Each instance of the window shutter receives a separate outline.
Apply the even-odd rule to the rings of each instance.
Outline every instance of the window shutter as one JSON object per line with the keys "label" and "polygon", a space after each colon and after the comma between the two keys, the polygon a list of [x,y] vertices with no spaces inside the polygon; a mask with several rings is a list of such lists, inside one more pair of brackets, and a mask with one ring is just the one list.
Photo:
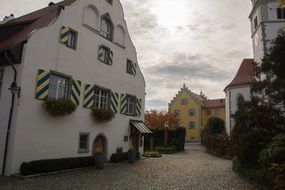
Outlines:
{"label": "window shutter", "polygon": [[72,82],[71,91],[71,100],[78,106],[80,105],[80,101],[81,89],[81,85],[82,85],[81,81],[77,80],[73,80]]}
{"label": "window shutter", "polygon": [[115,113],[119,112],[118,111],[119,101],[119,94],[114,92],[112,92],[111,95],[111,110]]}
{"label": "window shutter", "polygon": [[121,107],[121,112],[122,114],[126,114],[127,107],[125,106],[127,106],[126,103],[126,94],[121,94],[121,103],[120,107],[121,105],[120,109]]}
{"label": "window shutter", "polygon": [[132,71],[133,75],[136,75],[136,70],[135,65],[136,64],[132,63]]}
{"label": "window shutter", "polygon": [[62,26],[60,34],[60,42],[67,45],[69,39],[70,33],[70,29],[68,27]]}
{"label": "window shutter", "polygon": [[135,115],[137,116],[141,116],[142,101],[142,100],[137,98],[136,99],[136,106]]}
{"label": "window shutter", "polygon": [[48,71],[42,70],[44,69],[40,69],[39,68],[37,77],[36,92],[36,99],[43,100],[47,99],[48,95],[49,84],[50,78],[50,72]]}
{"label": "window shutter", "polygon": [[104,49],[102,45],[100,46],[99,47],[98,54],[98,58],[99,60],[103,60],[103,55],[104,57],[103,53],[104,54],[103,50],[104,52]]}
{"label": "window shutter", "polygon": [[86,84],[85,84],[84,93],[84,100],[83,107],[91,109],[94,105],[94,85]]}
{"label": "window shutter", "polygon": [[113,53],[110,49],[108,52],[108,62],[109,64],[113,64]]}

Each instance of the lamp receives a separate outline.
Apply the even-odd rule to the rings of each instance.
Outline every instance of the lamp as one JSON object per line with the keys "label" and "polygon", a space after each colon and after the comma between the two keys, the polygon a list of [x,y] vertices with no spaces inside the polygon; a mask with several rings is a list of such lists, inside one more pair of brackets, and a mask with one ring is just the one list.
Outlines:
{"label": "lamp", "polygon": [[10,88],[9,89],[13,95],[14,94],[17,93],[17,96],[20,97],[21,87],[18,87],[16,80],[15,82],[14,80],[11,84]]}

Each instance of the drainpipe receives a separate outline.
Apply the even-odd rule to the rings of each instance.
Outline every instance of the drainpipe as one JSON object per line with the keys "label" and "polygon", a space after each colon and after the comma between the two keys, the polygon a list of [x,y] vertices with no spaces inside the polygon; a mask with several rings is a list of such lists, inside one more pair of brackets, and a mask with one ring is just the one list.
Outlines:
{"label": "drainpipe", "polygon": [[[15,98],[15,93],[12,93],[11,107],[10,108],[9,119],[7,129],[6,135],[6,139],[4,153],[4,157],[2,169],[2,173],[3,177],[5,175],[6,163],[7,158],[8,146],[10,136],[10,132],[12,120],[14,106]],[[17,71],[7,53],[8,52],[4,52],[5,56],[8,61],[14,72],[14,78],[12,83],[16,84],[17,75]]]}

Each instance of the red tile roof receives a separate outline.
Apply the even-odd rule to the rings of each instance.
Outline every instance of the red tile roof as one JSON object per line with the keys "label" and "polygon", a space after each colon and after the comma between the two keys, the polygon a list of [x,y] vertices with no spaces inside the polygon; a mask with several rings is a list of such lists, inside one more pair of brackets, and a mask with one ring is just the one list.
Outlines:
{"label": "red tile roof", "polygon": [[244,85],[251,84],[253,80],[254,68],[254,60],[252,59],[244,59],[236,75],[229,85],[228,84],[225,90],[229,87]]}
{"label": "red tile roof", "polygon": [[59,15],[60,11],[64,6],[69,5],[75,2],[77,0],[65,0],[63,1],[58,3],[39,10],[20,17],[7,22],[7,23],[0,25],[0,32],[8,33],[5,31],[9,31],[9,28],[17,26],[22,26],[12,33],[8,36],[1,40],[0,41],[0,50],[3,50],[8,49],[17,45],[27,40],[31,34],[33,32],[36,30],[46,26],[49,24]]}
{"label": "red tile roof", "polygon": [[202,103],[204,103],[204,106],[202,107],[209,108],[221,108],[225,107],[225,99],[215,99],[211,100],[206,100]]}

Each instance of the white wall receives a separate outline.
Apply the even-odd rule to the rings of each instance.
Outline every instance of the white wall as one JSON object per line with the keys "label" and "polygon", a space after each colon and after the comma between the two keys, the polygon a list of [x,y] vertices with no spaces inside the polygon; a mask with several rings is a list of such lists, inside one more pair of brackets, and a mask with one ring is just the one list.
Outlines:
{"label": "white wall", "polygon": [[[126,36],[125,49],[103,38],[91,30],[82,25],[84,8],[90,3],[96,5],[100,15],[109,13],[115,26],[119,24],[127,28],[123,15],[122,8],[119,2],[115,0],[112,6],[104,1],[98,0],[81,0],[70,6],[65,7],[60,16],[53,24],[34,33],[31,37],[26,45],[26,52],[23,58],[24,67],[22,81],[22,95],[16,120],[16,131],[14,145],[10,155],[11,162],[9,165],[10,173],[15,173],[19,171],[20,164],[25,161],[54,158],[85,156],[92,154],[92,145],[96,136],[101,133],[107,137],[108,143],[108,157],[115,152],[117,147],[123,147],[123,151],[127,151],[129,146],[129,142],[124,142],[124,136],[129,136],[130,130],[129,119],[144,120],[143,112],[144,108],[145,88],[144,78],[138,67],[137,70],[137,75],[133,76],[126,73],[126,60],[129,59],[137,63],[136,51],[128,35]],[[54,70],[71,76],[85,83],[94,84],[107,88],[115,92],[132,94],[142,99],[142,113],[141,117],[133,117],[127,116],[117,113],[114,119],[107,123],[99,124],[94,121],[90,114],[91,111],[82,107],[83,89],[81,89],[81,104],[76,111],[72,115],[61,118],[53,118],[43,111],[42,104],[44,102],[35,99],[35,88],[37,71],[39,68],[50,70]],[[62,26],[70,27],[78,32],[78,42],[76,51],[66,47],[58,42],[61,25]],[[102,44],[110,48],[114,52],[113,65],[106,65],[98,60],[98,47]],[[89,153],[83,154],[78,154],[79,132],[90,132]]]}
{"label": "white wall", "polygon": [[234,126],[234,121],[231,115],[235,114],[235,113],[238,109],[238,104],[237,100],[239,95],[241,95],[243,96],[245,101],[250,101],[251,97],[250,86],[249,85],[245,85],[243,86],[230,87],[225,90],[226,95],[226,130],[229,135]]}

